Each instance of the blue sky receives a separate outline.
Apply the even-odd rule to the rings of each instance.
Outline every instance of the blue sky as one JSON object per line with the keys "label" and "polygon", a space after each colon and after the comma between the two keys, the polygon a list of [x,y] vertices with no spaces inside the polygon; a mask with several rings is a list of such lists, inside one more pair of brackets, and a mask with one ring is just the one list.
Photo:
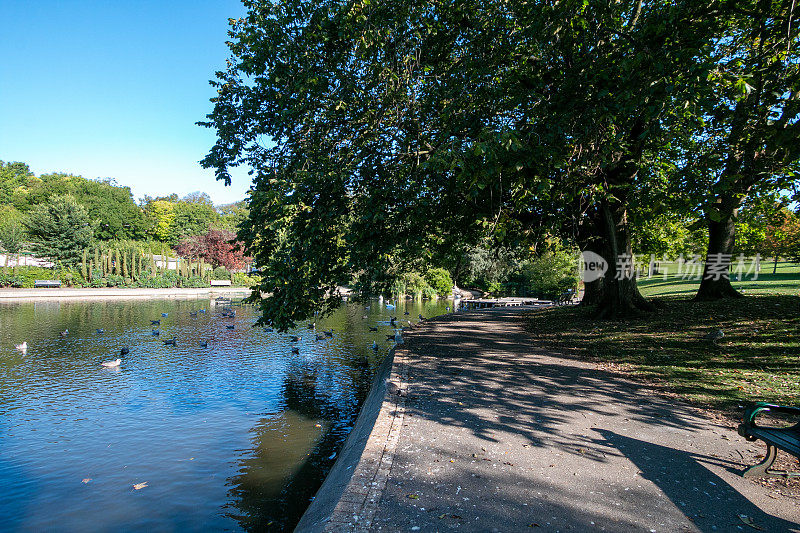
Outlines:
{"label": "blue sky", "polygon": [[238,0],[61,0],[0,0],[0,18],[3,28],[0,34],[0,160],[27,162],[37,175],[60,170],[90,178],[111,178],[132,188],[135,197],[206,191],[218,205],[242,199],[251,184],[246,172],[237,173],[231,188],[214,181],[213,172],[202,169],[198,163],[214,143],[214,131],[194,125],[210,111],[214,90],[207,82],[225,65],[228,19],[240,16],[245,12]]}

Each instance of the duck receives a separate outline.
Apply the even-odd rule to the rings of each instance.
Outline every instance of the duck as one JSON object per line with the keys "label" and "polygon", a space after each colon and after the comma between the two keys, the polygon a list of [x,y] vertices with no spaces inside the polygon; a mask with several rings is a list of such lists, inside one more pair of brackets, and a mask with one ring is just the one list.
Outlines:
{"label": "duck", "polygon": [[366,320],[368,317],[368,315],[363,315],[362,318],[362,320]]}
{"label": "duck", "polygon": [[450,310],[450,306],[446,306],[446,311],[449,312]]}
{"label": "duck", "polygon": [[263,328],[265,333],[266,332],[269,333],[269,332],[273,332],[273,328],[268,327],[264,327],[266,328]]}
{"label": "duck", "polygon": [[199,344],[200,347],[203,348],[208,348],[209,344],[209,342],[207,341],[200,341]]}
{"label": "duck", "polygon": [[120,355],[124,355],[122,356],[129,354],[130,350],[128,349],[130,348],[124,347],[120,350]]}
{"label": "duck", "polygon": [[372,348],[372,349],[376,351],[380,348],[379,347],[377,343],[378,342],[373,341]]}
{"label": "duck", "polygon": [[418,317],[420,321],[426,320],[425,319],[422,314],[418,314]]}
{"label": "duck", "polygon": [[404,314],[405,316],[410,315],[410,312],[409,311],[405,311]]}
{"label": "duck", "polygon": [[63,330],[65,331],[59,333],[60,337],[66,337],[69,333],[68,329]]}
{"label": "duck", "polygon": [[206,309],[200,309],[198,312],[202,314],[205,314],[206,313]]}
{"label": "duck", "polygon": [[298,336],[292,336],[291,338],[291,342],[298,342],[300,341],[300,337]]}
{"label": "duck", "polygon": [[369,330],[375,332],[379,331],[378,330],[378,328],[376,327],[369,327]]}
{"label": "duck", "polygon": [[24,354],[28,351],[27,350],[28,346],[26,341],[24,341],[20,344],[15,345],[15,348]]}
{"label": "duck", "polygon": [[394,334],[390,334],[392,335],[386,335],[387,340],[395,340],[396,335]]}
{"label": "duck", "polygon": [[293,347],[291,351],[295,354],[299,354],[299,348],[297,347]]}
{"label": "duck", "polygon": [[171,338],[173,339],[164,340],[164,345],[168,345],[177,346],[175,337]]}
{"label": "duck", "polygon": [[316,341],[326,340],[326,336],[323,334],[317,334],[315,337]]}
{"label": "duck", "polygon": [[97,328],[96,331],[97,334],[102,334],[104,333],[104,329],[100,328]]}
{"label": "duck", "polygon": [[189,313],[190,317],[196,318],[198,314],[197,312],[191,312]]}
{"label": "duck", "polygon": [[120,366],[121,362],[121,358],[116,358],[118,359],[102,362],[101,365],[108,368],[114,368]]}
{"label": "duck", "polygon": [[151,320],[151,325],[160,325],[160,319],[156,320]]}
{"label": "duck", "polygon": [[161,317],[167,317],[168,315],[168,313],[166,313],[162,312],[161,315]]}
{"label": "duck", "polygon": [[229,330],[233,330],[235,327],[236,326],[232,324],[230,325],[226,325],[226,328]]}
{"label": "duck", "polygon": [[152,330],[151,332],[152,336],[158,336],[160,335],[160,331],[158,330]]}
{"label": "duck", "polygon": [[327,331],[323,331],[324,335],[327,337],[333,337],[333,330],[329,330]]}
{"label": "duck", "polygon": [[309,323],[307,327],[308,327],[308,329],[314,330],[315,328],[315,324],[313,323]]}
{"label": "duck", "polygon": [[395,309],[396,306],[392,304],[387,303],[386,305],[386,309],[388,310],[392,310]]}

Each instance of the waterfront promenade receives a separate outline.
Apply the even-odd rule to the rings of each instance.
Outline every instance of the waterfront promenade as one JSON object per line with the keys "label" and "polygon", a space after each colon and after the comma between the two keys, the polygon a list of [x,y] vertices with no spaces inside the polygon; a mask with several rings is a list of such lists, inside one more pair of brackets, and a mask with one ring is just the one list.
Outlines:
{"label": "waterfront promenade", "polygon": [[298,531],[641,531],[645,532],[712,531],[800,531],[800,501],[783,482],[764,484],[742,478],[740,472],[764,453],[764,443],[749,443],[736,434],[734,421],[656,394],[642,385],[589,363],[538,348],[524,326],[525,308],[505,308],[451,314],[431,320],[409,333],[380,378],[336,466],[298,527]]}

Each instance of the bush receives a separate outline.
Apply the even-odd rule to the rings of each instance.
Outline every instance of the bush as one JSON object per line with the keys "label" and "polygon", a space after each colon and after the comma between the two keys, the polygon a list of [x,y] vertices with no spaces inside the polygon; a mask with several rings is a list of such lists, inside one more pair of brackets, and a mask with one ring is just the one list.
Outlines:
{"label": "bush", "polygon": [[436,299],[437,295],[436,290],[431,287],[426,285],[423,289],[421,294],[423,299]]}
{"label": "bush", "polygon": [[575,289],[578,283],[577,262],[575,254],[565,250],[547,251],[529,263],[522,270],[523,276],[528,279],[534,289],[549,297],[556,296],[568,289]]}
{"label": "bush", "polygon": [[106,278],[107,286],[112,287],[117,287],[124,286],[125,282],[123,276],[115,274],[109,274]]}
{"label": "bush", "polygon": [[434,289],[438,296],[443,297],[451,296],[454,285],[450,274],[446,269],[440,268],[435,268],[429,270],[425,275],[425,280],[429,286]]}
{"label": "bush", "polygon": [[179,286],[183,288],[202,288],[209,287],[210,283],[206,280],[198,276],[192,276],[188,278],[181,278],[179,281]]}
{"label": "bush", "polygon": [[36,279],[44,279],[55,280],[59,279],[56,270],[49,268],[22,266],[18,266],[8,269],[8,273],[4,273],[2,278],[0,278],[0,286],[19,288],[33,288]]}
{"label": "bush", "polygon": [[214,269],[212,273],[212,279],[217,280],[231,280],[231,275],[229,271],[224,267],[221,266]]}
{"label": "bush", "polygon": [[251,287],[255,285],[259,282],[258,278],[254,276],[250,276],[244,273],[238,272],[232,274],[232,285],[234,286]]}

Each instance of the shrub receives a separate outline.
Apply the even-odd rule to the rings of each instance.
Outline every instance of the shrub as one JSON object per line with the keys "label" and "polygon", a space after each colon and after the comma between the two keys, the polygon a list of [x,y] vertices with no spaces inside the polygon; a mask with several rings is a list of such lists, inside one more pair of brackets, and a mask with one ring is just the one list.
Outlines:
{"label": "shrub", "polygon": [[429,286],[435,290],[438,296],[445,297],[450,296],[452,293],[454,285],[450,274],[446,269],[440,268],[434,268],[425,273],[425,280]]}
{"label": "shrub", "polygon": [[423,299],[435,299],[437,298],[437,294],[435,289],[431,287],[426,285],[423,289],[421,295]]}
{"label": "shrub", "polygon": [[217,280],[230,280],[231,276],[230,272],[224,267],[221,266],[214,269],[212,273],[212,279]]}
{"label": "shrub", "polygon": [[570,288],[576,288],[578,283],[577,262],[574,254],[565,250],[547,251],[529,263],[523,269],[523,274],[530,282],[534,288],[546,296],[555,296]]}
{"label": "shrub", "polygon": [[183,288],[202,288],[209,287],[210,283],[206,280],[201,277],[197,276],[192,276],[187,278],[180,278],[179,282],[179,286]]}
{"label": "shrub", "polygon": [[259,282],[258,278],[254,276],[250,276],[244,273],[237,272],[232,274],[232,285],[237,286],[247,287],[251,287],[255,285]]}

